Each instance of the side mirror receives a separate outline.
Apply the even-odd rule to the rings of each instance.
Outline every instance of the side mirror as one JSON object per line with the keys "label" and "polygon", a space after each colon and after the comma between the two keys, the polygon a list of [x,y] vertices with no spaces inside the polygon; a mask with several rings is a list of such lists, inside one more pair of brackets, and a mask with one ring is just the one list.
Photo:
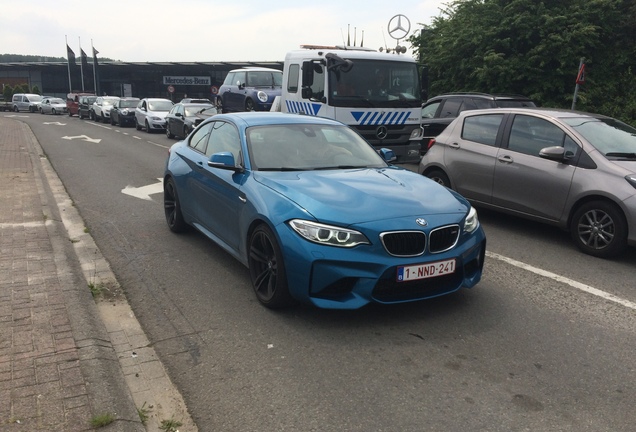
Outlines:
{"label": "side mirror", "polygon": [[551,147],[546,147],[540,150],[539,156],[546,159],[557,161],[562,161],[566,159],[566,156],[564,147],[558,146],[553,146]]}
{"label": "side mirror", "polygon": [[230,152],[225,151],[225,152],[214,153],[208,161],[208,166],[215,168],[223,169],[228,170],[232,170],[236,172],[242,172],[243,168],[236,165],[234,155]]}
{"label": "side mirror", "polygon": [[385,162],[389,163],[393,162],[397,160],[397,156],[395,155],[394,151],[387,148],[381,148],[379,151],[380,156],[385,160]]}

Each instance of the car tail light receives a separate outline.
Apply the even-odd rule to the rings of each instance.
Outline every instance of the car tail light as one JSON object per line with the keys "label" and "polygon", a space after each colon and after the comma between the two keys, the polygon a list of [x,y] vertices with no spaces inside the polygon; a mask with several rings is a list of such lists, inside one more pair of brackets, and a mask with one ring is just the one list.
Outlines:
{"label": "car tail light", "polygon": [[430,150],[431,147],[436,143],[436,139],[435,138],[431,138],[428,143],[427,146],[427,151]]}

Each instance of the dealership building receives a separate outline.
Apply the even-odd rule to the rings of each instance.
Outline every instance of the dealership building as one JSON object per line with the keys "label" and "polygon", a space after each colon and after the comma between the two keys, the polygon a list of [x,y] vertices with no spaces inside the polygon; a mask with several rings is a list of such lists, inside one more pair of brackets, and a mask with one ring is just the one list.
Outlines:
{"label": "dealership building", "polygon": [[73,92],[95,93],[101,95],[168,98],[176,102],[186,97],[214,99],[217,91],[230,70],[245,67],[266,67],[282,70],[283,61],[261,62],[121,62],[100,61],[95,69],[92,63],[85,67],[74,65],[69,69],[67,62],[26,62],[0,63],[0,87],[7,85],[14,87],[19,84],[26,84],[31,88],[37,86],[41,94],[65,98],[68,93]]}

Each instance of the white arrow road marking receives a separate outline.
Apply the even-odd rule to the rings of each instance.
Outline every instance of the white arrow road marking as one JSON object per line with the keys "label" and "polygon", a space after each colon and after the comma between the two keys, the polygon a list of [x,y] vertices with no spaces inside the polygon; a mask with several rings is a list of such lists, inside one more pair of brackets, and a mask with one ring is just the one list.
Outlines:
{"label": "white arrow road marking", "polygon": [[159,193],[163,192],[163,182],[161,178],[158,178],[158,183],[148,185],[139,187],[126,186],[121,192],[128,195],[138,198],[152,201],[150,195]]}
{"label": "white arrow road marking", "polygon": [[9,118],[18,117],[22,117],[27,118],[31,116],[25,115],[19,115],[13,114],[11,115],[5,115],[5,117]]}
{"label": "white arrow road marking", "polygon": [[43,122],[44,125],[50,125],[50,124],[54,125],[58,125],[63,126],[61,125],[66,125],[65,123],[61,123],[58,121],[54,122]]}
{"label": "white arrow road marking", "polygon": [[80,135],[82,136],[65,136],[61,138],[63,139],[70,140],[77,139],[81,139],[88,142],[98,143],[101,142],[101,139],[94,139],[89,137],[85,135]]}

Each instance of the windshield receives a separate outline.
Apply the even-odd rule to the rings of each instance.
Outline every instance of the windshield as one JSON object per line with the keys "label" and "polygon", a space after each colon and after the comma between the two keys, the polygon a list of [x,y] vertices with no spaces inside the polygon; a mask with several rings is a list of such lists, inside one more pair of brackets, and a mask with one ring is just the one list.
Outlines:
{"label": "windshield", "polygon": [[345,126],[331,125],[297,124],[275,125],[252,127],[247,129],[247,141],[252,167],[257,170],[305,170],[374,167],[386,167],[387,165],[374,149],[361,137],[351,129]]}
{"label": "windshield", "polygon": [[330,93],[329,103],[334,106],[359,107],[420,107],[422,103],[420,95],[420,87],[416,64],[408,62],[367,60],[355,60],[352,67],[348,72],[344,72],[339,68],[332,68],[328,74]]}
{"label": "windshield", "polygon": [[28,100],[31,102],[41,102],[42,100],[42,96],[38,95],[28,95]]}
{"label": "windshield", "polygon": [[166,101],[160,100],[162,101],[149,101],[148,104],[148,109],[151,111],[168,111],[172,108],[173,104],[171,101],[165,100]]}
{"label": "windshield", "polygon": [[59,98],[52,98],[54,99],[50,99],[50,103],[53,104],[65,104],[65,101],[63,99]]}
{"label": "windshield", "polygon": [[122,108],[132,108],[136,107],[139,102],[138,100],[121,100],[119,106]]}
{"label": "windshield", "polygon": [[103,105],[112,105],[119,99],[105,99],[107,98],[103,99]]}
{"label": "windshield", "polygon": [[596,148],[608,158],[615,158],[613,157],[636,159],[636,129],[624,123],[614,119],[607,118],[586,118],[575,118],[565,119],[565,122],[572,127]]}

